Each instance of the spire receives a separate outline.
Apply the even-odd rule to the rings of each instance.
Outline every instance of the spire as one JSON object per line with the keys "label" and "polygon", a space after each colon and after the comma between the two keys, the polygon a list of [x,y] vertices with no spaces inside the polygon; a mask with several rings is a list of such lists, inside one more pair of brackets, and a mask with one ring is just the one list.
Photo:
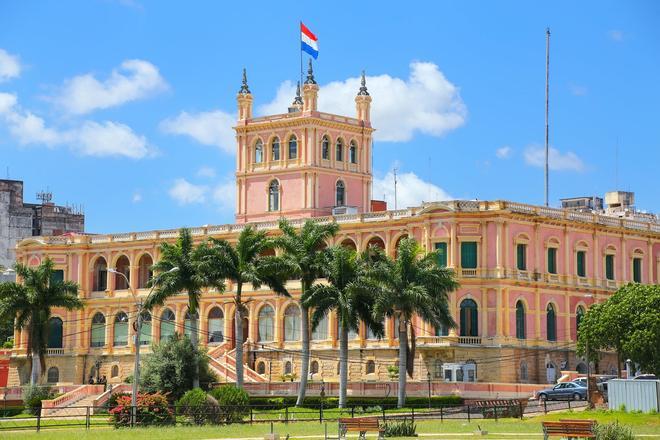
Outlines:
{"label": "spire", "polygon": [[295,98],[293,102],[293,105],[303,105],[303,101],[301,96],[300,87],[300,82],[298,81],[297,83],[296,94]]}
{"label": "spire", "polygon": [[361,76],[361,86],[358,93],[359,96],[368,96],[369,94],[367,90],[366,83],[365,73],[363,69]]}
{"label": "spire", "polygon": [[307,80],[306,78],[305,84],[316,84],[316,82],[314,78],[312,63],[311,57],[309,60],[308,69]]}
{"label": "spire", "polygon": [[247,69],[243,68],[242,80],[242,84],[238,94],[242,94],[244,95],[248,94],[252,94],[251,93],[248,87],[247,80],[246,70]]}

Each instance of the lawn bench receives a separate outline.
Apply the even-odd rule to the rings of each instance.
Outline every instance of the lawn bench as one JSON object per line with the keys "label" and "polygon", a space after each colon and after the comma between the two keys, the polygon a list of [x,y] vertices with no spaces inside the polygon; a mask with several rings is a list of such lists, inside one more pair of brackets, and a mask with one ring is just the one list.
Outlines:
{"label": "lawn bench", "polygon": [[347,432],[359,432],[359,439],[366,439],[366,432],[378,432],[378,438],[379,440],[384,438],[384,427],[379,423],[379,419],[374,417],[366,417],[362,418],[340,418],[338,422],[339,428],[339,439],[345,439]]}
{"label": "lawn bench", "polygon": [[544,421],[542,424],[544,435],[544,440],[546,440],[550,437],[584,438],[595,438],[595,434],[594,430],[597,423],[595,420],[561,420],[559,421]]}

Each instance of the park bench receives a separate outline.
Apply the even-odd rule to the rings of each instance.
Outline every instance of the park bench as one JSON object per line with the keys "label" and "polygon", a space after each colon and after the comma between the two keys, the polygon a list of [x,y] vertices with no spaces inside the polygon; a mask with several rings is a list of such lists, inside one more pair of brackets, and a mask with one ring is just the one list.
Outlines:
{"label": "park bench", "polygon": [[485,418],[491,418],[504,417],[519,417],[526,406],[526,402],[524,401],[512,399],[498,399],[494,400],[477,400],[469,405],[479,409]]}
{"label": "park bench", "polygon": [[378,432],[378,439],[384,439],[384,427],[380,425],[378,418],[372,417],[365,417],[363,418],[340,418],[338,422],[339,426],[339,439],[345,439],[347,432],[359,432],[359,439],[366,439],[366,432]]}
{"label": "park bench", "polygon": [[549,421],[542,422],[542,424],[544,435],[544,440],[546,440],[551,437],[583,438],[595,438],[595,434],[594,429],[597,423],[595,420],[567,420]]}

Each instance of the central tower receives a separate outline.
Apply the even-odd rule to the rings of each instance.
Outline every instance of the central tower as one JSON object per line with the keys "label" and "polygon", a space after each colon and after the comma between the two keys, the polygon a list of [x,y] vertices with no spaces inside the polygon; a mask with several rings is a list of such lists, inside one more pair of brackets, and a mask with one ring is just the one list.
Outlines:
{"label": "central tower", "polygon": [[319,87],[316,83],[310,59],[307,77],[301,92],[299,84],[292,104],[287,113],[255,118],[252,117],[253,99],[243,70],[243,82],[238,94],[238,122],[235,128],[237,140],[236,189],[236,223],[320,216],[336,214],[369,212],[372,180],[372,129],[370,121],[370,108],[371,98],[367,90],[364,72],[361,78],[361,85],[355,98],[356,118],[319,112],[317,106]]}

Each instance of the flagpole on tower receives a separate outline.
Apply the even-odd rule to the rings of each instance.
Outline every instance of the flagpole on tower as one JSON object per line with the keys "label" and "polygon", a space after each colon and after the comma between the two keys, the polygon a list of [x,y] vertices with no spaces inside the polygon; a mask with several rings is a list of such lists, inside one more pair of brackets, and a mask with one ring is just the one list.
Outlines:
{"label": "flagpole on tower", "polygon": [[303,81],[303,51],[301,46],[300,45],[300,36],[302,28],[302,21],[299,21],[299,29],[297,34],[297,38],[299,41],[300,63],[300,83],[302,87]]}
{"label": "flagpole on tower", "polygon": [[546,29],[546,73],[545,96],[545,186],[545,207],[549,206],[549,74],[550,52],[550,30],[548,26]]}

